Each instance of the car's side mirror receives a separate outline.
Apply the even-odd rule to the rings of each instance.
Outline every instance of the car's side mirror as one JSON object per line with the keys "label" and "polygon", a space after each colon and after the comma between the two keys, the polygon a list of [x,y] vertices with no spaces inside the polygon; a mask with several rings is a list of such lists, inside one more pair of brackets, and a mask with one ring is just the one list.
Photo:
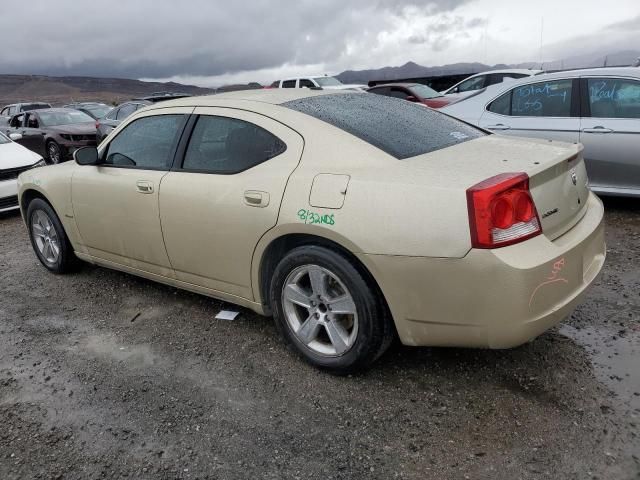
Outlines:
{"label": "car's side mirror", "polygon": [[75,161],[80,165],[99,165],[100,161],[97,148],[92,146],[88,146],[79,149],[74,152],[73,156]]}
{"label": "car's side mirror", "polygon": [[23,138],[22,134],[18,133],[10,133],[9,138],[13,141],[18,141],[22,139]]}

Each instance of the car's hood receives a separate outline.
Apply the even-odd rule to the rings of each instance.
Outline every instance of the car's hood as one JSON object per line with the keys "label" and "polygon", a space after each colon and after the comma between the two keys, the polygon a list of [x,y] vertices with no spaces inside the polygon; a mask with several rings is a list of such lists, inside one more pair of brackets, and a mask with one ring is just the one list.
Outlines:
{"label": "car's hood", "polygon": [[96,130],[95,123],[91,122],[92,123],[85,123],[65,125],[61,125],[57,126],[47,127],[47,130],[57,133],[61,133],[78,135],[89,134],[95,134]]}
{"label": "car's hood", "polygon": [[14,142],[9,142],[11,143],[0,144],[0,170],[11,169],[30,166],[42,159],[41,156]]}

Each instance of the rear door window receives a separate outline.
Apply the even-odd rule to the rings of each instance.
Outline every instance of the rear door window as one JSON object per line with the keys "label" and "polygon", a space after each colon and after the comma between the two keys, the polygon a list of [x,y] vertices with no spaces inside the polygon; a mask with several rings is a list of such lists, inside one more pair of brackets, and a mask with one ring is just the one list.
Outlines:
{"label": "rear door window", "polygon": [[511,111],[514,116],[571,117],[572,79],[561,80],[544,82],[517,87],[513,90]]}
{"label": "rear door window", "polygon": [[287,80],[282,82],[282,88],[295,88],[296,84],[296,80]]}
{"label": "rear door window", "polygon": [[640,82],[634,80],[610,78],[589,78],[587,81],[588,98],[591,117],[606,118],[640,119]]}
{"label": "rear door window", "polygon": [[572,79],[561,80],[544,82],[521,86],[507,92],[489,104],[486,110],[501,115],[535,117],[571,117],[573,83]]}
{"label": "rear door window", "polygon": [[251,123],[242,120],[226,117],[205,115],[199,117],[192,133],[182,166],[184,170],[208,173],[229,174],[238,173],[248,169],[279,155],[287,149],[283,141],[263,128]]}
{"label": "rear door window", "polygon": [[481,130],[435,111],[413,103],[393,98],[354,93],[309,97],[283,103],[284,106],[316,118],[345,131],[398,159],[406,159],[448,147],[487,135]]}

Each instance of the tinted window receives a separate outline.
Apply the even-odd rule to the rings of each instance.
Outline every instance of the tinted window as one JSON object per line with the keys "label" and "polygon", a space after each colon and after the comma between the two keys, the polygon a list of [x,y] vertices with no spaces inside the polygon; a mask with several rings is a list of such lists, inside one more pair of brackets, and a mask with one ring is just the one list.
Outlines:
{"label": "tinted window", "polygon": [[491,112],[502,115],[511,115],[511,98],[512,92],[510,91],[508,92],[492,102],[488,107],[488,110]]}
{"label": "tinted window", "polygon": [[115,120],[117,117],[118,112],[119,114],[119,110],[118,108],[114,108],[107,114],[105,118],[111,120]]}
{"label": "tinted window", "polygon": [[464,92],[477,90],[485,87],[486,76],[479,76],[464,81],[456,88],[456,92]]}
{"label": "tinted window", "polygon": [[280,83],[280,81],[278,80],[274,81],[270,86],[272,88],[278,88]]}
{"label": "tinted window", "polygon": [[409,94],[406,90],[399,88],[391,88],[391,90],[389,94],[389,96],[402,99],[406,99],[409,95]]}
{"label": "tinted window", "polygon": [[374,93],[380,95],[390,96],[390,87],[378,87],[380,88],[376,88],[368,90],[370,93]]}
{"label": "tinted window", "polygon": [[111,165],[125,166],[141,168],[158,169],[168,169],[171,164],[173,150],[183,122],[183,115],[160,115],[138,119],[125,127],[111,142],[108,147],[105,163]]}
{"label": "tinted window", "polygon": [[308,79],[300,79],[299,82],[299,86],[302,88],[314,88],[316,87],[315,84]]}
{"label": "tinted window", "polygon": [[296,81],[294,80],[287,80],[282,82],[282,88],[295,88],[295,85]]}
{"label": "tinted window", "polygon": [[121,106],[117,113],[117,115],[116,119],[118,120],[122,120],[126,118],[134,112],[136,111],[136,105],[134,104],[126,104],[122,106]]}
{"label": "tinted window", "polygon": [[21,126],[22,126],[24,118],[24,114],[19,114],[21,115],[16,116],[11,120],[10,125],[12,127],[17,128]]}
{"label": "tinted window", "polygon": [[480,130],[445,115],[413,103],[383,96],[350,93],[345,94],[310,97],[287,102],[282,105],[324,121],[353,135],[366,142],[399,159],[405,159],[444,148],[486,135]]}
{"label": "tinted window", "polygon": [[511,110],[511,114],[515,116],[571,117],[572,79],[544,82],[518,87],[513,90]]}
{"label": "tinted window", "polygon": [[50,108],[52,107],[48,104],[40,103],[36,103],[32,104],[23,104],[21,107],[21,111],[27,111],[31,110],[44,109]]}
{"label": "tinted window", "polygon": [[640,118],[640,82],[630,80],[600,78],[596,79],[588,79],[588,89],[591,117],[606,118]]}
{"label": "tinted window", "polygon": [[241,120],[224,117],[210,116],[201,116],[198,120],[191,136],[183,164],[184,169],[210,172],[215,173],[235,173],[245,170],[283,153],[286,149],[286,145],[278,138],[264,129],[253,124]]}

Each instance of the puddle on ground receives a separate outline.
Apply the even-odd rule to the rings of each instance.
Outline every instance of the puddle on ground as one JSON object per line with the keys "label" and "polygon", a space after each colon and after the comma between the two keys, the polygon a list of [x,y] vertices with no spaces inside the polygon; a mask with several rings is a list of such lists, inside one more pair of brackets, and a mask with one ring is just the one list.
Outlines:
{"label": "puddle on ground", "polygon": [[629,329],[612,330],[608,329],[599,329],[592,327],[577,328],[564,324],[560,329],[560,333],[570,338],[583,347],[588,353],[597,378],[616,394],[618,398],[632,409],[640,411],[640,332]]}

